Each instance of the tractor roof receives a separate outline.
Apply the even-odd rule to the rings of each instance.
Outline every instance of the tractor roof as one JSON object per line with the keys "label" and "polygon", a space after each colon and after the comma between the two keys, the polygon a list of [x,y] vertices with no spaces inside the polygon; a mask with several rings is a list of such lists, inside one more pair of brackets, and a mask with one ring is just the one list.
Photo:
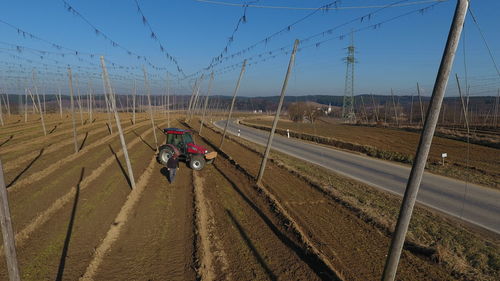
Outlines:
{"label": "tractor roof", "polygon": [[179,134],[192,133],[190,132],[192,131],[183,129],[175,128],[166,128],[163,130],[165,134]]}

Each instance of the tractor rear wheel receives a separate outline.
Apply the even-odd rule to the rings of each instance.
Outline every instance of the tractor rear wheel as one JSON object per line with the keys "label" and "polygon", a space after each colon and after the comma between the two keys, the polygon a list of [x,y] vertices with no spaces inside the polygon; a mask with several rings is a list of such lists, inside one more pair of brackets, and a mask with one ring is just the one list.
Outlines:
{"label": "tractor rear wheel", "polygon": [[165,165],[167,165],[168,159],[174,154],[174,150],[169,146],[167,145],[163,145],[159,147],[159,151],[157,156],[157,160],[160,164]]}
{"label": "tractor rear wheel", "polygon": [[195,155],[193,156],[192,156],[189,162],[189,165],[191,169],[199,171],[200,170],[202,170],[205,165],[206,162],[202,155]]}

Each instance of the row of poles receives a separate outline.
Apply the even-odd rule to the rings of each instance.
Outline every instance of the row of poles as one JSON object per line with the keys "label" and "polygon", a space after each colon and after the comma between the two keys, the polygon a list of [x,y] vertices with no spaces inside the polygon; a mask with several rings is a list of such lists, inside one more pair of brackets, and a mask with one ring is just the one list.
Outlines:
{"label": "row of poles", "polygon": [[[424,116],[422,104],[420,103],[423,127],[415,157],[406,187],[395,230],[393,234],[382,277],[382,281],[393,281],[396,276],[398,265],[419,189],[435,131],[439,118],[445,93],[454,59],[460,38],[469,3],[469,0],[458,0],[442,58],[427,111]],[[281,91],[280,99],[259,171],[256,182],[261,185],[265,169],[283,104],[289,77],[292,70],[299,41],[296,39]],[[226,136],[228,125],[231,120],[235,101],[242,77],[245,71],[246,59],[243,63],[234,91],[229,111],[227,116],[219,148],[221,150]],[[186,116],[188,120],[192,118],[197,103],[199,88],[198,81],[195,85]],[[464,116],[467,120],[467,111],[460,91]],[[204,107],[201,123],[201,130],[204,121],[205,111]],[[393,105],[396,110],[395,102],[393,98]],[[417,85],[418,93],[421,88]],[[391,96],[394,97],[392,90]],[[213,78],[212,74],[210,84]]]}
{"label": "row of poles", "polygon": [[[389,101],[382,105],[375,101],[375,96],[371,94],[371,101],[365,101],[366,96],[360,95],[356,115],[358,122],[369,124],[382,122],[386,124],[392,124],[396,126],[411,126],[418,125],[423,126],[425,119],[425,111],[428,106],[425,101],[422,101],[421,88],[417,82],[417,96],[411,95],[409,106],[405,106],[401,105],[399,96],[396,98],[392,89]],[[499,126],[498,119],[500,100],[500,89],[498,89],[497,94],[489,109],[485,109],[486,105],[481,107],[479,104],[473,105],[470,98],[470,90],[466,91],[465,97],[458,97],[455,99],[449,99],[448,102],[444,102],[439,119],[441,125],[448,126],[454,126],[463,124],[464,116],[461,103],[463,98],[465,105],[465,109],[470,123],[479,126],[490,126],[495,128]]]}
{"label": "row of poles", "polygon": [[[396,226],[391,242],[382,277],[382,281],[394,281],[404,242],[416,200],[433,137],[438,120],[445,92],[468,6],[468,0],[458,0],[452,23],[427,112],[416,155],[407,184]],[[10,280],[15,281],[20,280],[14,243],[14,237],[11,222],[6,189],[0,160],[0,220]],[[100,57],[105,93],[105,97],[110,110],[114,116],[116,123],[132,189],[135,189],[135,182],[116,104],[116,96],[111,85],[105,64],[104,57]],[[288,82],[294,63],[299,40],[295,40],[294,45],[281,91],[280,99],[257,178],[257,184],[262,184],[265,168],[272,144],[277,124],[279,120]],[[193,90],[186,113],[186,119],[190,121],[197,108],[202,108],[199,93],[202,76],[194,85]],[[242,66],[236,85],[219,147],[221,150],[226,136],[228,125],[231,119],[237,94],[246,66],[246,59]],[[73,103],[73,90],[71,69],[68,69],[70,92],[73,134],[75,145],[75,153],[79,153],[76,137],[76,128]],[[150,91],[146,72],[144,69],[144,78],[146,86],[152,129],[154,133],[156,148],[158,148],[154,118],[152,113]],[[209,88],[203,105],[200,134],[202,129],[206,113],[211,86],[214,78],[212,73],[210,77]],[[39,111],[42,112],[38,95],[36,94]]]}

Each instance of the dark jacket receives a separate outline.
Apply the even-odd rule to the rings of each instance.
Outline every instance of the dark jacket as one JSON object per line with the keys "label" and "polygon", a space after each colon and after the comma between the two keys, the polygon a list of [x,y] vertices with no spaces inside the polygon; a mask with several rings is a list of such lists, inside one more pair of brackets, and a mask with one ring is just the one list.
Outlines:
{"label": "dark jacket", "polygon": [[174,169],[178,168],[179,164],[179,160],[178,157],[170,157],[167,162],[167,168],[172,169]]}

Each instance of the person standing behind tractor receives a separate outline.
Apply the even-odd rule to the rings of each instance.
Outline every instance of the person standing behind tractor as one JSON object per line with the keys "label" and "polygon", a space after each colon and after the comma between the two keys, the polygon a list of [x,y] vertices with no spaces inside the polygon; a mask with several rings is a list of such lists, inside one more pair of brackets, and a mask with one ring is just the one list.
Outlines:
{"label": "person standing behind tractor", "polygon": [[177,170],[179,167],[179,160],[177,155],[175,154],[167,160],[167,168],[169,172],[169,182],[172,183],[174,182]]}

